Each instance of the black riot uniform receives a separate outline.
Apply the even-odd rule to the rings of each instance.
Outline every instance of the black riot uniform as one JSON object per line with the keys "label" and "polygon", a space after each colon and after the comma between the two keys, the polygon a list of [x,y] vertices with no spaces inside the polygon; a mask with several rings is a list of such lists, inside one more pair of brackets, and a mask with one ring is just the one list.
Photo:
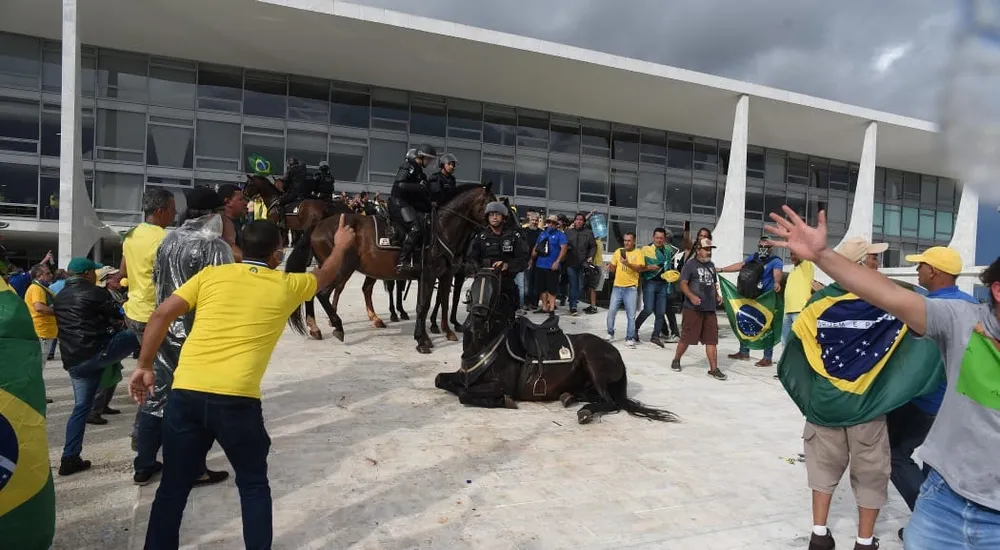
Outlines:
{"label": "black riot uniform", "polygon": [[335,181],[332,175],[329,164],[325,161],[321,161],[319,165],[319,171],[313,176],[314,184],[314,193],[317,198],[330,202],[335,192]]}
{"label": "black riot uniform", "polygon": [[507,270],[501,273],[502,306],[505,319],[512,323],[519,305],[519,292],[514,282],[515,275],[527,268],[530,257],[530,249],[521,232],[514,228],[503,226],[498,234],[491,226],[473,237],[465,256],[467,274],[474,275],[478,269],[491,266],[498,261],[507,263]]}
{"label": "black riot uniform", "polygon": [[284,220],[284,209],[289,205],[299,200],[312,196],[314,190],[315,182],[307,176],[306,166],[297,159],[293,157],[288,160],[286,167],[286,172],[284,178],[284,191],[279,201],[279,219]]}
{"label": "black riot uniform", "polygon": [[430,212],[430,199],[427,184],[427,177],[418,158],[432,158],[437,155],[433,147],[423,145],[407,154],[407,158],[398,171],[391,190],[389,204],[391,216],[404,224],[407,228],[407,233],[397,265],[397,271],[401,270],[409,263],[415,249],[423,241],[424,215]]}
{"label": "black riot uniform", "polygon": [[[454,174],[454,170],[457,166],[457,159],[452,153],[446,153],[439,158],[439,170],[433,174],[428,179],[428,189],[431,202],[441,206],[451,200],[457,192],[457,183]],[[445,173],[443,170],[447,165],[451,165],[451,173]]]}

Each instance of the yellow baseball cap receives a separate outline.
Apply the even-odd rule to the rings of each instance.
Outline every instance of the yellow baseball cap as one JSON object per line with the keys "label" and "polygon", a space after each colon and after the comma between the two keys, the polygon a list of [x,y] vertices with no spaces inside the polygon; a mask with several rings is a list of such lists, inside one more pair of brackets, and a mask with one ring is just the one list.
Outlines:
{"label": "yellow baseball cap", "polygon": [[665,281],[669,283],[674,283],[680,280],[680,272],[676,270],[668,270],[661,274],[661,278]]}
{"label": "yellow baseball cap", "polygon": [[938,246],[929,248],[920,254],[905,256],[906,261],[913,263],[925,263],[945,273],[957,276],[961,271],[963,266],[963,262],[959,253],[952,248]]}

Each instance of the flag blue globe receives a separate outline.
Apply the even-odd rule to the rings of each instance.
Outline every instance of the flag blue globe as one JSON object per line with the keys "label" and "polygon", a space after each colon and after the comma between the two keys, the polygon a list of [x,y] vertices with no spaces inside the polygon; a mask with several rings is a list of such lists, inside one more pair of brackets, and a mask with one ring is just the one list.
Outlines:
{"label": "flag blue globe", "polygon": [[16,432],[6,417],[0,414],[0,491],[2,491],[14,472],[19,456],[18,441]]}
{"label": "flag blue globe", "polygon": [[764,313],[759,309],[749,304],[745,304],[736,311],[737,328],[744,336],[752,338],[761,334],[764,330],[767,323],[767,319]]}

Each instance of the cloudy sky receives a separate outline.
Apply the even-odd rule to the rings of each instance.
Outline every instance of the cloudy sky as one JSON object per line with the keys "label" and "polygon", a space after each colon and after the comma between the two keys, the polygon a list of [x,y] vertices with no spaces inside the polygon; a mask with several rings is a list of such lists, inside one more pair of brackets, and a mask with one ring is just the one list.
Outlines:
{"label": "cloudy sky", "polygon": [[954,0],[464,0],[350,0],[359,3],[587,48],[722,76],[935,121],[937,86],[949,49]]}

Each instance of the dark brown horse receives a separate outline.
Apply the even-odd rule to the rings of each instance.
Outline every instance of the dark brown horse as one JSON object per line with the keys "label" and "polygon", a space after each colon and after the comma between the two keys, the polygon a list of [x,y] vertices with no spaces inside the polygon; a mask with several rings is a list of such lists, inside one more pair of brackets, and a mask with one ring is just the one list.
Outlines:
{"label": "dark brown horse", "polygon": [[[470,287],[470,311],[464,331],[464,349],[461,368],[458,372],[437,374],[434,386],[456,394],[463,404],[484,407],[516,407],[516,401],[560,401],[566,407],[580,400],[586,403],[578,412],[578,422],[584,424],[603,414],[624,410],[632,415],[663,422],[677,422],[676,415],[666,410],[649,407],[629,398],[626,368],[618,349],[594,334],[563,335],[556,325],[559,318],[552,316],[539,327],[522,316],[512,323],[501,312],[514,310],[501,304],[500,277],[509,275],[485,268],[477,274]],[[546,362],[539,366],[530,362],[533,350],[541,350]]]}
{"label": "dark brown horse", "polygon": [[[426,331],[426,321],[435,280],[439,280],[439,291],[448,295],[451,279],[451,266],[460,253],[461,248],[475,232],[484,226],[485,205],[496,199],[488,184],[465,187],[445,205],[439,208],[436,219],[432,221],[427,244],[423,247],[413,268],[397,273],[395,267],[399,253],[398,249],[384,249],[377,246],[375,217],[346,214],[348,223],[356,232],[355,246],[345,259],[335,286],[333,299],[328,310],[335,337],[342,341],[344,337],[343,323],[336,311],[340,295],[352,273],[358,270],[366,276],[363,289],[368,317],[377,326],[386,326],[374,311],[372,293],[376,280],[418,280],[417,320],[414,331],[418,352],[429,354],[433,345]],[[321,262],[332,252],[334,233],[339,223],[339,215],[333,215],[305,232],[286,261],[286,272],[304,272],[314,257]],[[301,334],[307,333],[301,311],[295,311],[290,318],[290,325]],[[325,308],[330,296],[330,288],[316,292]]]}
{"label": "dark brown horse", "polygon": [[[317,199],[303,199],[299,203],[295,213],[286,214],[285,219],[286,228],[293,233],[293,244],[305,230],[316,225],[323,219],[335,214],[348,213],[353,211],[348,204],[341,200],[336,200],[329,202]],[[249,200],[258,200],[264,203],[267,208],[267,219],[275,223],[279,221],[278,209],[282,207],[278,203],[281,196],[281,187],[283,183],[279,177],[273,185],[266,177],[255,174],[248,174],[243,190],[244,196]]]}

